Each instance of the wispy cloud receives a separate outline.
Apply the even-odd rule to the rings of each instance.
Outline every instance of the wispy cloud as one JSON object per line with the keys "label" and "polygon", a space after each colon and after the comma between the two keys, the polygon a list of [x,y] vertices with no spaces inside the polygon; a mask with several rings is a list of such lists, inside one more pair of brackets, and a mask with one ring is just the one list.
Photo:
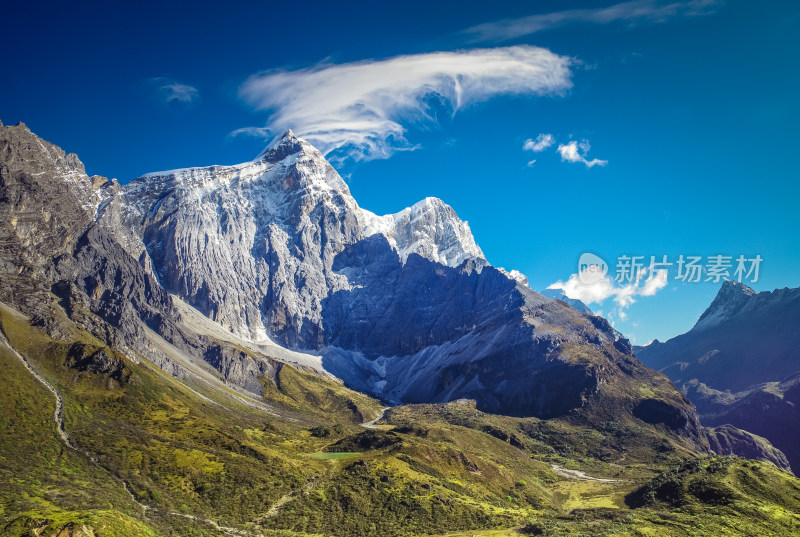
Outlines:
{"label": "wispy cloud", "polygon": [[[347,157],[357,160],[387,158],[396,151],[414,148],[405,137],[409,125],[436,124],[433,106],[446,108],[453,114],[466,107],[503,95],[533,96],[561,93],[571,87],[571,59],[538,47],[517,46],[409,55],[379,61],[371,60],[342,64],[322,64],[299,70],[268,71],[251,76],[239,88],[240,97],[256,109],[271,112],[265,129],[273,133],[289,128],[315,145],[325,154],[344,152]],[[239,133],[254,133],[240,128]]]}
{"label": "wispy cloud", "polygon": [[150,79],[150,83],[154,85],[159,96],[167,104],[174,102],[190,105],[196,102],[200,99],[200,94],[197,88],[188,84],[184,84],[169,78],[160,77]]}
{"label": "wispy cloud", "polygon": [[555,143],[555,139],[552,134],[541,133],[534,139],[528,139],[524,142],[523,146],[523,150],[529,150],[535,152],[539,152],[543,151]]}
{"label": "wispy cloud", "polygon": [[654,23],[664,22],[677,17],[697,16],[712,13],[721,4],[721,0],[693,0],[669,2],[654,0],[633,0],[612,5],[608,7],[588,9],[576,9],[533,15],[522,18],[500,20],[475,26],[462,31],[471,42],[501,42],[533,34],[541,31],[574,23],[607,24],[618,22],[633,24],[649,22]]}
{"label": "wispy cloud", "polygon": [[616,314],[620,319],[625,320],[627,316],[626,309],[636,302],[636,297],[647,296],[653,296],[668,284],[668,271],[663,269],[654,270],[650,268],[640,272],[636,280],[630,282],[626,285],[619,285],[606,274],[600,279],[582,277],[577,274],[572,274],[567,281],[558,281],[550,285],[547,289],[561,289],[571,299],[576,299],[588,304],[599,304],[612,297],[616,308]]}
{"label": "wispy cloud", "polygon": [[[588,140],[584,140],[578,141],[571,141],[565,144],[559,144],[555,150],[560,154],[562,162],[569,162],[574,163],[579,162],[584,164],[589,168],[596,166],[604,166],[609,162],[605,160],[595,159],[588,160],[587,155],[591,147]],[[542,152],[556,144],[556,139],[552,134],[546,133],[541,133],[534,139],[527,139],[523,144],[523,151]],[[533,167],[536,161],[535,159],[528,162],[528,167]]]}
{"label": "wispy cloud", "polygon": [[273,134],[268,127],[244,127],[235,130],[229,133],[228,136],[230,138],[234,138],[238,136],[250,136],[258,138],[269,138]]}
{"label": "wispy cloud", "polygon": [[590,145],[586,139],[579,142],[573,140],[566,144],[562,144],[557,147],[557,151],[561,156],[562,161],[571,162],[579,162],[584,163],[589,169],[595,165],[604,166],[609,162],[606,160],[595,159],[589,160],[585,157],[590,149]]}

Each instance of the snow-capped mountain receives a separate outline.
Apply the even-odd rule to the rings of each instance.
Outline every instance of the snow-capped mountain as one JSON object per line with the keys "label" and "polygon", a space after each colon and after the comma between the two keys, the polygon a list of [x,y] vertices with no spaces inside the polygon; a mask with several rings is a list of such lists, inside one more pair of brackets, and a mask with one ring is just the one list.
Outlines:
{"label": "snow-capped mountain", "polygon": [[359,207],[344,181],[316,149],[289,131],[269,145],[255,160],[239,165],[181,169],[149,174],[121,188],[116,201],[103,216],[119,222],[138,236],[161,284],[240,337],[258,341],[273,333],[287,345],[318,346],[322,341],[320,334],[322,300],[331,293],[351,288],[347,278],[331,269],[334,259],[345,247],[376,233],[383,234],[404,262],[413,252],[451,268],[469,259],[484,259],[467,225],[442,201],[431,197],[394,215],[378,216]]}
{"label": "snow-capped mountain", "polygon": [[546,418],[566,415],[590,421],[626,418],[648,426],[666,428],[690,450],[709,450],[708,438],[687,401],[666,379],[643,366],[631,353],[630,345],[601,318],[587,315],[558,300],[549,300],[485,261],[466,224],[446,204],[430,198],[395,215],[379,217],[360,208],[337,173],[314,148],[287,131],[254,160],[240,165],[182,169],[146,175],[127,185],[86,176],[75,157],[43,142],[24,126],[0,127],[0,199],[3,280],[0,284],[0,300],[31,317],[53,337],[62,338],[70,322],[136,360],[145,358],[174,376],[247,394],[244,404],[257,404],[265,383],[285,364],[335,375],[349,385],[394,402],[443,402],[463,398],[474,399],[479,409],[498,413]]}
{"label": "snow-capped mountain", "polygon": [[[354,387],[393,401],[440,402],[465,397],[475,398],[482,408],[516,414],[558,415],[585,404],[588,397],[615,383],[628,384],[639,366],[631,359],[627,342],[601,319],[589,318],[565,304],[545,298],[505,272],[488,266],[467,225],[443,202],[432,197],[396,214],[379,217],[359,207],[342,179],[318,151],[289,132],[278,138],[255,160],[240,165],[182,169],[146,175],[119,189],[101,208],[100,224],[130,234],[120,239],[165,288],[235,335],[255,342],[271,339],[284,346],[321,355],[324,368]],[[697,426],[676,399],[670,412],[685,413],[676,422],[696,434]],[[601,353],[578,350],[589,347],[606,349]]]}
{"label": "snow-capped mountain", "polygon": [[484,259],[483,253],[475,241],[467,222],[460,220],[453,209],[438,198],[428,197],[412,206],[394,214],[382,216],[376,216],[362,208],[361,213],[367,222],[363,235],[370,236],[379,232],[389,240],[390,245],[398,251],[401,261],[405,262],[410,254],[416,254],[447,266],[456,267],[470,259]]}
{"label": "snow-capped mountain", "polygon": [[711,304],[700,317],[692,330],[701,331],[723,323],[731,319],[745,307],[751,297],[757,294],[755,291],[746,285],[739,282],[729,280],[724,282],[714,300]]}

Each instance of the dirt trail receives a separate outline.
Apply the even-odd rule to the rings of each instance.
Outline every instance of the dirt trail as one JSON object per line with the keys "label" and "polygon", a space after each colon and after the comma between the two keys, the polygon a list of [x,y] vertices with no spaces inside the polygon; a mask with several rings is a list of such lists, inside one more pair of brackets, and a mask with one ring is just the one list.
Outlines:
{"label": "dirt trail", "polygon": [[385,415],[386,411],[387,411],[392,407],[383,407],[377,417],[372,420],[362,423],[361,426],[365,428],[372,429],[379,429],[381,428],[375,424],[382,419]]}
{"label": "dirt trail", "polygon": [[[95,466],[109,473],[119,481],[132,500],[136,504],[146,513],[150,511],[158,511],[158,509],[139,501],[134,494],[129,482],[125,479],[106,468],[102,466],[94,455],[77,447],[64,428],[63,412],[64,402],[62,395],[51,383],[32,366],[28,359],[13,347],[0,326],[0,345],[7,348],[11,354],[15,356],[39,383],[40,383],[55,397],[56,401],[53,419],[58,433],[62,441],[68,448],[85,457]],[[170,516],[177,516],[204,523],[223,533],[240,537],[249,537],[253,534],[234,528],[223,526],[212,520],[188,514],[169,512]]]}
{"label": "dirt trail", "polygon": [[322,483],[324,476],[319,475],[311,478],[307,481],[299,491],[291,491],[276,501],[266,513],[257,518],[256,523],[262,523],[268,518],[276,516],[284,505],[299,495],[307,496],[318,486]]}
{"label": "dirt trail", "polygon": [[589,475],[579,470],[568,469],[552,462],[551,466],[553,470],[557,475],[570,479],[582,481],[588,481],[604,483],[616,483],[621,481],[617,479],[597,478]]}

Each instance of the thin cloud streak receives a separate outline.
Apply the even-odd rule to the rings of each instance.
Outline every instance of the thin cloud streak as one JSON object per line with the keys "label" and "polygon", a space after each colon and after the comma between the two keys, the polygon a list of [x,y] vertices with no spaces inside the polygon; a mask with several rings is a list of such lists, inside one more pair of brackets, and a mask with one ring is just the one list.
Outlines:
{"label": "thin cloud streak", "polygon": [[445,108],[455,115],[458,111],[501,95],[535,96],[561,94],[571,87],[571,66],[575,60],[536,46],[508,47],[406,55],[379,61],[371,60],[342,64],[322,64],[299,70],[268,71],[251,76],[239,88],[239,97],[257,110],[271,112],[265,130],[239,129],[236,134],[276,133],[291,127],[299,136],[306,138],[324,153],[357,161],[387,158],[397,151],[416,148],[405,138],[408,126],[436,125],[435,111]]}
{"label": "thin cloud streak", "polygon": [[233,131],[228,134],[228,138],[235,138],[239,136],[249,136],[259,138],[268,138],[274,134],[268,128],[264,127],[254,127],[244,127],[237,129]]}
{"label": "thin cloud streak", "polygon": [[478,25],[467,29],[462,32],[470,42],[501,42],[533,34],[545,30],[576,23],[599,24],[608,24],[616,22],[625,22],[632,24],[647,22],[658,23],[679,17],[697,16],[713,13],[720,4],[721,0],[692,0],[667,3],[654,0],[633,0],[603,8],[589,9],[577,9],[534,15],[517,19],[507,19]]}
{"label": "thin cloud streak", "polygon": [[186,84],[181,83],[172,79],[159,77],[150,79],[151,83],[157,86],[157,91],[160,97],[168,104],[172,102],[177,102],[188,105],[192,104],[200,99],[200,95],[199,91],[196,87]]}

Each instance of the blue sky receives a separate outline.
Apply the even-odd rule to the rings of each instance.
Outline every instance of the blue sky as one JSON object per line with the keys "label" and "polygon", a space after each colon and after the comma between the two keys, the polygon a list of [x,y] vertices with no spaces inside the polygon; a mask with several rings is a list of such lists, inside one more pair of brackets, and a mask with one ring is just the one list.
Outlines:
{"label": "blue sky", "polygon": [[[3,78],[0,88],[0,119],[7,124],[23,120],[35,133],[80,156],[89,172],[128,181],[146,172],[194,165],[233,164],[254,158],[274,130],[288,126],[311,135],[331,153],[360,205],[377,213],[395,212],[429,195],[443,198],[468,222],[491,264],[523,272],[537,290],[571,277],[583,252],[596,253],[614,268],[619,255],[663,256],[762,256],[757,291],[800,286],[798,131],[800,83],[800,5],[792,1],[636,0],[629,2],[491,2],[317,3],[123,2],[37,5],[36,9],[16,3],[5,8]],[[716,293],[719,283],[681,283],[671,268],[664,286],[622,308],[612,295],[592,308],[612,317],[616,327],[639,344],[688,330]],[[525,141],[552,134],[553,144],[539,152],[523,149]],[[346,134],[332,132],[337,120],[348,126]]]}

